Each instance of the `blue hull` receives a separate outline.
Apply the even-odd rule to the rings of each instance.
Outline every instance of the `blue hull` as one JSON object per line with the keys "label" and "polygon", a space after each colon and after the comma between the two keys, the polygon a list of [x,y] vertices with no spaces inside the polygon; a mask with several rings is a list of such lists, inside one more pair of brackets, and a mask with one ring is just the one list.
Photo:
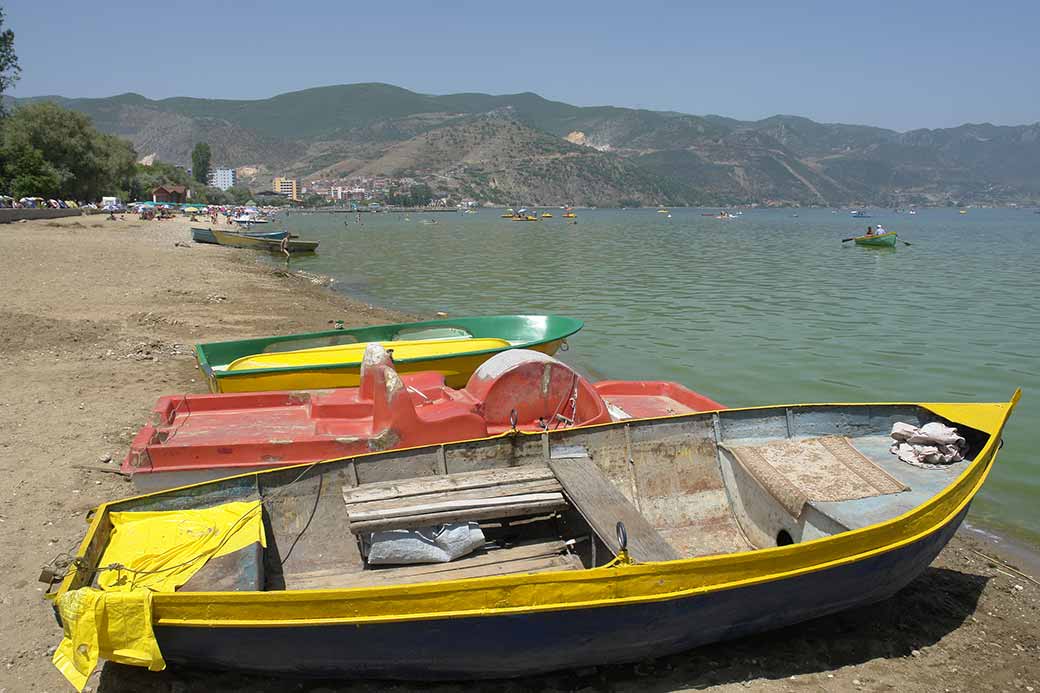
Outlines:
{"label": "blue hull", "polygon": [[155,632],[165,661],[195,666],[312,676],[405,679],[463,679],[515,677],[568,668],[635,661],[679,652],[698,646],[773,629],[888,598],[919,576],[952,538],[968,508],[928,536],[906,546],[852,563],[782,580],[701,595],[640,604],[522,614],[377,624],[226,628],[156,627]]}
{"label": "blue hull", "polygon": [[[209,228],[202,228],[192,227],[192,240],[197,243],[219,244]],[[278,231],[255,232],[243,231],[237,231],[238,234],[257,238],[265,238],[279,240],[288,235],[288,231],[282,230]]]}

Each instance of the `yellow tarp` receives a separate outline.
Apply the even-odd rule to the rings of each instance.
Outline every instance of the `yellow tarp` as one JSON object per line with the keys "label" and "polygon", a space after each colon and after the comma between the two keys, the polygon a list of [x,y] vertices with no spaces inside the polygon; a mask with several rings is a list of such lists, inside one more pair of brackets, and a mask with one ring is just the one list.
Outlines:
{"label": "yellow tarp", "polygon": [[233,502],[210,508],[173,511],[135,512],[114,512],[109,515],[113,527],[110,539],[99,564],[104,567],[119,563],[128,570],[107,570],[100,573],[97,584],[106,591],[144,588],[160,592],[171,592],[185,583],[210,559],[231,553],[256,542],[265,545],[259,500],[250,502]]}
{"label": "yellow tarp", "polygon": [[90,588],[83,588],[65,593],[56,600],[63,625],[63,638],[52,659],[53,664],[78,691],[82,691],[100,657],[124,664],[148,667],[151,671],[162,671],[165,665],[152,629],[152,593],[143,589],[126,592],[105,592]]}
{"label": "yellow tarp", "polygon": [[100,571],[97,581],[102,590],[87,587],[65,593],[58,597],[57,604],[63,625],[63,639],[53,657],[53,663],[78,690],[82,689],[100,658],[131,665],[146,666],[155,672],[164,669],[165,665],[152,629],[151,592],[171,592],[188,581],[209,559],[229,554],[258,542],[265,546],[261,505],[258,501],[234,502],[206,509],[147,512],[116,512],[108,514],[113,527],[108,545],[99,563],[102,568],[117,564],[123,567]]}

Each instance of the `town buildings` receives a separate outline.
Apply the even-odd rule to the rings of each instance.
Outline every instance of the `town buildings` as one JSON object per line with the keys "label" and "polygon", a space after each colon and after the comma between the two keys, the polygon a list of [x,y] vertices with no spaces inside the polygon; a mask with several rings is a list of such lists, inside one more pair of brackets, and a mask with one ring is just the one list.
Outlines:
{"label": "town buildings", "polygon": [[232,187],[236,184],[236,173],[235,169],[227,168],[213,168],[208,175],[208,185],[219,189],[225,191]]}
{"label": "town buildings", "polygon": [[275,177],[272,182],[272,190],[287,197],[292,200],[299,200],[299,189],[297,179],[291,178]]}

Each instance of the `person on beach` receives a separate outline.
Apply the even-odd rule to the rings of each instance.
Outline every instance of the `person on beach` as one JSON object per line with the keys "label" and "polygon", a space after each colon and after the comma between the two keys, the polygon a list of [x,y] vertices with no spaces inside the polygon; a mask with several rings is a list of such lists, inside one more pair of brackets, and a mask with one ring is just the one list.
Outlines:
{"label": "person on beach", "polygon": [[288,268],[291,257],[291,254],[289,248],[289,236],[288,234],[282,238],[279,246],[281,251],[285,254],[286,258],[286,267]]}

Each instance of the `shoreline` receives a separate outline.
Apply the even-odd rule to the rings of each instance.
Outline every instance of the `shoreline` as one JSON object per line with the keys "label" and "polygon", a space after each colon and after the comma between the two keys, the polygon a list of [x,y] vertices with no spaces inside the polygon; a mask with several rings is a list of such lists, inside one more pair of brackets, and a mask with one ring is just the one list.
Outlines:
{"label": "shoreline", "polygon": [[[85,513],[102,501],[132,495],[132,488],[114,471],[157,398],[164,393],[206,391],[190,349],[195,342],[324,329],[336,318],[354,325],[404,321],[416,316],[362,302],[310,272],[286,271],[276,262],[248,251],[192,244],[187,219],[158,222],[109,221],[98,215],[0,225],[0,249],[9,265],[0,317],[0,383],[6,396],[0,404],[0,448],[10,496],[0,514],[0,542],[10,561],[3,579],[0,690],[67,690],[67,685],[48,660],[61,635],[35,578],[44,562],[74,547],[83,534]],[[964,526],[921,578],[890,600],[869,608],[837,614],[781,630],[635,665],[619,665],[521,680],[505,686],[568,689],[596,686],[737,691],[749,686],[768,691],[845,688],[917,690],[1033,687],[1039,690],[1040,582],[1040,552],[1016,553],[1012,537],[988,542],[987,531]],[[380,682],[309,682],[238,674],[172,670],[160,674],[108,664],[87,683],[96,691],[181,691],[382,690]],[[483,687],[456,683],[433,686],[444,691]],[[394,684],[401,691],[428,687]]]}

